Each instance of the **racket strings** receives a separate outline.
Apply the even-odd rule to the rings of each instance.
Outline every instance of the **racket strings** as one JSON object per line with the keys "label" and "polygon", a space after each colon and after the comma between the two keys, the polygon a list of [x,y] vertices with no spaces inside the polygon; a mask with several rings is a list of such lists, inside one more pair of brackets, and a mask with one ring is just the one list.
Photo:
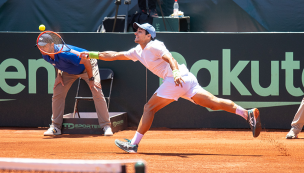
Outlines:
{"label": "racket strings", "polygon": [[41,34],[38,40],[37,44],[39,49],[46,53],[54,53],[58,52],[62,50],[64,46],[64,42],[63,42],[62,38],[55,33],[50,32],[46,32],[42,34]]}

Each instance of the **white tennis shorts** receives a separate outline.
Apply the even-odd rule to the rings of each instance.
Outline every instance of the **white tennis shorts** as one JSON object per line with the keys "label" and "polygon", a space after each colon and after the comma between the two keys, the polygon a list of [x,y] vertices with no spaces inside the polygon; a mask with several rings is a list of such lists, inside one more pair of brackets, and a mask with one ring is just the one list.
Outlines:
{"label": "white tennis shorts", "polygon": [[174,78],[172,77],[167,77],[163,80],[163,84],[156,90],[157,96],[160,97],[168,99],[173,99],[177,101],[179,97],[181,97],[189,100],[193,102],[193,100],[191,99],[198,91],[203,90],[204,90],[199,84],[196,78],[193,74],[189,72],[185,75],[182,76],[182,78],[185,82],[186,83],[182,83],[183,87],[175,85]]}

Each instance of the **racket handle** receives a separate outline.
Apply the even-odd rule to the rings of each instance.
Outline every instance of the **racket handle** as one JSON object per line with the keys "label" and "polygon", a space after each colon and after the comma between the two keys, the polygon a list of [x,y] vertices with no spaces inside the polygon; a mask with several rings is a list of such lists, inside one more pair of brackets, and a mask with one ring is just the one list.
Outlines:
{"label": "racket handle", "polygon": [[75,50],[71,49],[70,52],[77,55],[78,57],[80,54],[81,53]]}
{"label": "racket handle", "polygon": [[[71,49],[70,52],[77,55],[78,56],[80,56],[80,52],[79,52],[75,50]],[[85,57],[88,58],[88,56]]]}

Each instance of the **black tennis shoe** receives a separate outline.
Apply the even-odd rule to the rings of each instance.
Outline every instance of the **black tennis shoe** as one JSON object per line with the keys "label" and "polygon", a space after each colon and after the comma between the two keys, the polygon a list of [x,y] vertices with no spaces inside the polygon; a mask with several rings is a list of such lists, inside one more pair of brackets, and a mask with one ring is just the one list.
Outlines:
{"label": "black tennis shoe", "polygon": [[138,147],[138,145],[132,145],[130,140],[126,139],[125,138],[126,142],[121,141],[117,139],[115,141],[116,146],[125,151],[129,153],[137,153]]}
{"label": "black tennis shoe", "polygon": [[253,133],[253,137],[258,137],[262,128],[261,127],[260,114],[258,109],[256,108],[252,108],[254,109],[248,110],[248,115],[247,122],[248,122]]}

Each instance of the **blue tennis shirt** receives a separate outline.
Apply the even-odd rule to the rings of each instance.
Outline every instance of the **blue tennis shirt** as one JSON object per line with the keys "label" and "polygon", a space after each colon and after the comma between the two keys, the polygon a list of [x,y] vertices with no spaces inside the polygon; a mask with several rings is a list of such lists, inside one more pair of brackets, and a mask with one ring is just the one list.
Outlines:
{"label": "blue tennis shirt", "polygon": [[[45,60],[50,63],[56,68],[62,71],[66,72],[70,74],[81,74],[84,70],[85,68],[83,64],[79,64],[81,60],[77,55],[70,52],[64,52],[54,55],[54,60],[49,57],[51,56],[46,55],[42,55],[44,59]],[[86,50],[75,46],[69,45],[68,46],[68,47],[79,52],[83,52],[88,50]],[[65,46],[62,51],[67,50],[67,49]],[[56,45],[55,44],[55,49],[57,49]]]}

